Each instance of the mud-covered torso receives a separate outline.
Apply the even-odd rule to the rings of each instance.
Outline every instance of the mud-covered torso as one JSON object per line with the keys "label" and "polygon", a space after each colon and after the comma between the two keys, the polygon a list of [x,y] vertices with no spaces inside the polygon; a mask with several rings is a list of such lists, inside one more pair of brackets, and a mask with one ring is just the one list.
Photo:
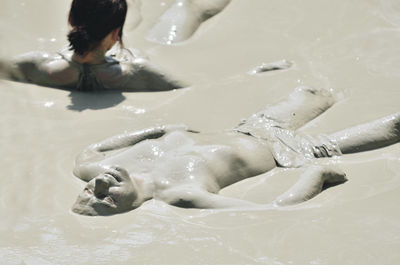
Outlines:
{"label": "mud-covered torso", "polygon": [[214,192],[226,186],[246,178],[266,172],[275,167],[275,162],[267,144],[253,137],[234,132],[228,132],[216,134],[193,133],[182,131],[174,131],[158,139],[143,141],[118,153],[111,155],[100,163],[106,165],[118,165],[127,169],[131,176],[135,175],[145,179],[150,177],[158,189],[165,189],[180,185],[195,185]]}

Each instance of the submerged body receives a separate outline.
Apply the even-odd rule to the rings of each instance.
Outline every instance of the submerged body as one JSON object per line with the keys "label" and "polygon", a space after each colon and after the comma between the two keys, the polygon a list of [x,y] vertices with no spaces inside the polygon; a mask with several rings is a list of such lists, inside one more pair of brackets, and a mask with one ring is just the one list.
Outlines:
{"label": "submerged body", "polygon": [[154,198],[176,206],[202,208],[259,207],[251,202],[217,195],[221,189],[236,182],[267,172],[278,166],[306,168],[297,183],[274,201],[273,205],[288,205],[303,202],[315,196],[322,191],[324,185],[334,185],[346,181],[345,173],[337,169],[310,165],[310,161],[314,158],[331,156],[372,149],[396,143],[400,140],[400,113],[394,114],[376,121],[323,137],[299,137],[295,130],[328,109],[334,102],[331,94],[315,90],[300,88],[291,94],[286,100],[255,114],[232,130],[213,133],[202,133],[189,130],[184,126],[160,126],[140,131],[130,132],[115,136],[88,147],[77,158],[74,174],[88,183],[73,207],[74,212],[87,215],[109,215],[128,211],[139,207],[144,201]]}
{"label": "submerged body", "polygon": [[135,57],[131,51],[127,49],[123,49],[118,53],[114,53],[104,57],[104,61],[96,64],[80,63],[73,59],[73,52],[62,52],[55,54],[49,54],[45,52],[32,52],[18,56],[14,61],[3,64],[3,77],[16,81],[32,83],[45,86],[76,89],[82,91],[94,91],[116,89],[120,90],[153,91],[170,90],[183,87],[182,83],[172,79],[163,71],[150,64],[147,60]]}
{"label": "submerged body", "polygon": [[157,192],[173,188],[177,185],[199,186],[210,192],[216,193],[221,189],[231,184],[246,178],[266,172],[275,167],[275,161],[267,143],[250,136],[235,132],[211,133],[199,133],[182,130],[175,130],[165,134],[160,138],[143,141],[108,157],[101,161],[97,162],[99,166],[117,165],[127,170],[129,174],[144,181],[151,180],[158,188]]}

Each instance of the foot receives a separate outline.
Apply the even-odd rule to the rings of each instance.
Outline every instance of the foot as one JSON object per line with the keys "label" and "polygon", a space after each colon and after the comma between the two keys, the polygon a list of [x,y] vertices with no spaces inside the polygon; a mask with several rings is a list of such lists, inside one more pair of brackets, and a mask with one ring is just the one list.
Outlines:
{"label": "foot", "polygon": [[332,167],[320,166],[309,166],[304,173],[300,175],[299,180],[287,191],[283,194],[276,198],[273,204],[277,206],[285,206],[292,205],[304,202],[318,195],[320,192],[329,187],[343,183],[347,181],[346,174],[341,170],[337,168]]}
{"label": "foot", "polygon": [[327,186],[325,185],[332,186],[344,183],[345,182],[349,179],[346,178],[346,173],[340,169],[339,169],[335,167],[321,167],[319,170],[320,173],[324,183],[325,184],[322,185]]}
{"label": "foot", "polygon": [[396,112],[398,113],[393,114],[392,117],[394,121],[394,132],[397,136],[397,141],[400,142],[400,112]]}

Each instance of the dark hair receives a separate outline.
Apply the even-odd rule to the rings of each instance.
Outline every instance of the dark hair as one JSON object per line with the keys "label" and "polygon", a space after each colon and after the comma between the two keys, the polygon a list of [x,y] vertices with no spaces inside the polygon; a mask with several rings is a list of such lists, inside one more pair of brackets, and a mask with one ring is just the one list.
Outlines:
{"label": "dark hair", "polygon": [[70,44],[70,49],[80,55],[83,55],[96,48],[105,37],[112,31],[118,28],[122,29],[119,31],[120,43],[122,43],[122,32],[125,21],[127,10],[127,5],[126,0],[73,0],[70,9],[68,21],[72,28],[68,35],[68,39]]}

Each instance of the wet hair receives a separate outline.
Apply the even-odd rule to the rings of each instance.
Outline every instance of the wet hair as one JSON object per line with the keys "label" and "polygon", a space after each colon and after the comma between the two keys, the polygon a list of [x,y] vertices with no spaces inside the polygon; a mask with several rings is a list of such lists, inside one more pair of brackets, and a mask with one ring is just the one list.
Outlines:
{"label": "wet hair", "polygon": [[70,49],[80,55],[84,55],[88,52],[98,47],[101,42],[109,33],[120,27],[119,38],[122,45],[122,33],[127,11],[127,5],[126,0],[73,0],[70,9],[68,21],[72,28],[68,35],[68,39],[70,44]]}

